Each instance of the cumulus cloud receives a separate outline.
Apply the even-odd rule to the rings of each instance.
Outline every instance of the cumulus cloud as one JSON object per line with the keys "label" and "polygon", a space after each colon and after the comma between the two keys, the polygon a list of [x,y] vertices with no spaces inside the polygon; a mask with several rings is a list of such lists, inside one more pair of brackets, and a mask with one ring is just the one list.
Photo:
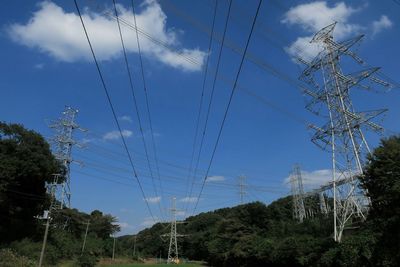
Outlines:
{"label": "cumulus cloud", "polygon": [[207,176],[207,181],[209,182],[224,181],[225,179],[225,177],[223,176],[209,176],[208,178]]}
{"label": "cumulus cloud", "polygon": [[[68,13],[56,4],[49,1],[44,1],[38,4],[39,9],[35,12],[26,24],[16,23],[9,25],[8,32],[11,38],[18,43],[38,50],[49,55],[58,60],[66,62],[91,61],[91,55],[78,15],[72,12]],[[143,54],[169,66],[187,71],[197,71],[201,69],[206,53],[197,48],[191,49],[180,47],[176,29],[167,27],[167,17],[156,0],[148,0],[144,2],[142,12],[136,15],[138,28],[158,41],[174,48],[171,49],[161,46],[143,35],[139,36]],[[96,53],[99,60],[111,60],[121,56],[121,46],[117,23],[113,17],[107,16],[108,12],[97,13],[85,8],[83,12],[83,18]],[[131,28],[121,24],[127,52],[136,53],[137,49],[135,31]],[[130,10],[122,5],[118,5],[119,16],[123,21],[133,22],[133,16]],[[189,63],[186,58],[190,58],[198,64]]]}
{"label": "cumulus cloud", "polygon": [[[361,30],[363,27],[359,25],[348,23],[348,21],[351,15],[361,10],[361,8],[354,8],[343,2],[338,3],[331,7],[324,1],[310,2],[312,3],[301,4],[291,8],[285,14],[281,22],[288,25],[297,25],[307,32],[313,34],[324,27],[335,22],[338,22],[335,29],[335,37],[341,39]],[[302,37],[300,37],[289,46],[286,49],[289,55],[294,56],[298,55],[308,60],[316,56],[321,49],[317,44],[310,44],[313,35]]]}
{"label": "cumulus cloud", "polygon": [[126,222],[117,222],[116,225],[120,226],[121,229],[131,228],[133,227]]}
{"label": "cumulus cloud", "polygon": [[385,15],[382,15],[379,20],[373,21],[372,24],[372,36],[374,36],[378,33],[385,29],[391,28],[393,25],[392,21]]}
{"label": "cumulus cloud", "polygon": [[[301,173],[302,178],[305,189],[316,188],[331,181],[332,181],[332,170],[330,169],[322,169],[320,170],[308,171],[302,170]],[[291,176],[289,176],[285,178],[285,183],[289,184],[290,187],[290,180]]]}
{"label": "cumulus cloud", "polygon": [[334,32],[338,38],[342,37],[360,29],[360,25],[347,23],[351,15],[360,10],[360,8],[355,8],[348,6],[343,2],[338,3],[330,8],[326,1],[318,1],[299,5],[291,8],[284,16],[282,22],[291,25],[298,25],[308,32],[315,32],[328,25],[336,21],[339,22]]}
{"label": "cumulus cloud", "polygon": [[159,219],[155,218],[154,221],[152,217],[148,217],[146,218],[145,218],[143,222],[142,221],[141,226],[147,227],[151,227],[152,226],[159,221],[157,220]]}
{"label": "cumulus cloud", "polygon": [[186,215],[185,211],[176,211],[176,215],[179,216],[185,216]]}
{"label": "cumulus cloud", "polygon": [[[301,170],[301,174],[304,188],[306,191],[317,188],[322,185],[329,183],[327,182],[332,182],[333,176],[332,169],[323,169],[319,170],[309,171]],[[336,179],[340,180],[346,177],[355,176],[359,175],[359,173],[356,169],[351,172],[345,172],[341,175],[337,174],[337,175]],[[290,175],[284,179],[285,183],[289,185],[290,187],[290,180],[291,176]]]}
{"label": "cumulus cloud", "polygon": [[149,203],[153,204],[158,203],[161,201],[161,197],[159,196],[157,197],[147,197],[145,200]]}
{"label": "cumulus cloud", "polygon": [[[103,140],[116,140],[120,138],[121,136],[120,132],[116,130],[115,131],[111,131],[103,135]],[[133,132],[129,130],[122,130],[122,134],[124,137],[128,137],[132,136]]]}
{"label": "cumulus cloud", "polygon": [[123,121],[131,123],[132,122],[132,118],[129,116],[126,115],[118,117],[119,122],[120,121]]}
{"label": "cumulus cloud", "polygon": [[367,31],[370,27],[372,31],[372,36],[384,29],[390,28],[392,23],[387,16],[382,15],[380,19],[372,23],[371,26],[364,26],[349,22],[352,15],[364,9],[366,5],[356,8],[348,5],[344,2],[340,2],[330,6],[326,1],[317,1],[309,3],[300,4],[291,8],[285,13],[281,23],[291,26],[295,25],[301,27],[304,31],[309,33],[310,35],[298,37],[292,44],[285,48],[286,52],[293,57],[301,57],[309,61],[323,49],[316,44],[311,44],[310,41],[315,33],[324,27],[335,22],[337,22],[334,33],[335,38],[338,40],[342,40],[363,31]]}
{"label": "cumulus cloud", "polygon": [[39,69],[40,70],[44,68],[45,64],[43,63],[37,63],[39,64],[35,64],[34,67],[35,69]]}
{"label": "cumulus cloud", "polygon": [[178,201],[183,202],[187,202],[192,203],[196,202],[198,198],[196,197],[186,197],[181,199]]}

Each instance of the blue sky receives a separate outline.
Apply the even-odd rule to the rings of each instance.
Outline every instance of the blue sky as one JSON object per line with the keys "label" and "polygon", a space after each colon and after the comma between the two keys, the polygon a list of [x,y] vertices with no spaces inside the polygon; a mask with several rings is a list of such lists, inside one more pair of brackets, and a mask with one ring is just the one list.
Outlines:
{"label": "blue sky", "polygon": [[[209,176],[196,213],[239,203],[238,175],[247,176],[246,201],[258,200],[268,203],[288,193],[289,189],[285,181],[294,163],[300,163],[310,187],[329,179],[330,154],[321,150],[310,142],[310,134],[303,121],[322,125],[323,120],[304,109],[306,99],[294,85],[282,76],[294,81],[300,74],[301,66],[293,61],[293,54],[300,52],[307,59],[316,51],[307,42],[318,29],[337,20],[335,37],[341,40],[363,33],[367,34],[356,52],[370,65],[382,67],[382,73],[398,81],[400,36],[398,28],[400,6],[393,1],[264,1],[248,51],[249,57],[255,59],[259,64],[246,60],[239,79],[239,88],[235,94]],[[114,105],[154,216],[159,220],[167,218],[172,195],[177,197],[177,207],[182,210],[180,219],[191,214],[207,167],[241,56],[231,48],[243,50],[258,1],[234,1],[221,60],[212,108],[192,197],[187,196],[187,180],[208,45],[214,1],[181,1],[175,0],[135,2],[138,26],[147,36],[139,34],[142,47],[145,78],[147,86],[162,186],[155,176],[158,194],[154,191],[146,160],[122,54],[116,21],[107,14],[112,8],[112,1],[98,1],[80,0],[79,4]],[[122,234],[133,233],[153,223],[137,184],[133,176],[115,124],[72,1],[11,1],[0,11],[1,43],[0,86],[2,90],[0,101],[0,119],[9,122],[20,123],[49,137],[53,134],[48,127],[48,121],[59,117],[65,105],[79,109],[78,123],[89,132],[75,134],[76,139],[86,144],[84,148],[73,148],[73,158],[85,164],[72,164],[72,206],[87,212],[98,209],[118,217],[122,227]],[[389,109],[381,124],[390,131],[385,134],[400,132],[399,87],[388,91],[368,92],[358,89],[351,91],[355,110]],[[147,145],[151,148],[151,134],[147,117],[143,84],[134,30],[122,25]],[[219,0],[213,41],[205,90],[205,100],[208,104],[228,2]],[[117,1],[120,16],[133,24],[130,1]],[[366,133],[371,147],[377,146],[380,137],[372,133]],[[343,68],[350,73],[361,69],[345,62]],[[152,171],[156,170],[153,149],[149,149]]]}

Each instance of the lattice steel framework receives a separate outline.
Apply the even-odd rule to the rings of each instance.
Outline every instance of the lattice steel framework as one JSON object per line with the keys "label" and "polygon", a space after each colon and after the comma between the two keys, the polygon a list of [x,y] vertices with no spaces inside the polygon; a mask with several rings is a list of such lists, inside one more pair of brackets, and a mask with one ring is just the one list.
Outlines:
{"label": "lattice steel framework", "polygon": [[71,153],[72,151],[72,146],[78,144],[73,138],[73,134],[74,130],[79,129],[83,131],[75,121],[78,110],[72,108],[67,106],[63,112],[61,117],[50,125],[50,128],[54,129],[55,133],[54,137],[50,140],[53,144],[53,153],[57,160],[61,162],[64,168],[63,178],[61,183],[57,182],[58,186],[56,195],[56,199],[60,201],[60,208],[66,207],[71,208],[71,201],[70,164],[72,161]]}
{"label": "lattice steel framework", "polygon": [[168,254],[167,264],[178,264],[179,262],[178,245],[177,241],[177,237],[182,237],[185,235],[178,234],[177,231],[177,223],[176,216],[178,211],[176,208],[176,197],[172,197],[172,206],[170,210],[171,214],[170,233],[162,235],[162,237],[169,237],[170,239],[169,245]]}
{"label": "lattice steel framework", "polygon": [[[315,131],[311,141],[321,148],[332,152],[332,182],[322,187],[318,191],[332,197],[333,201],[334,225],[334,240],[340,242],[344,230],[356,217],[364,219],[367,210],[368,200],[359,185],[358,177],[363,174],[363,167],[365,163],[366,156],[370,151],[362,129],[367,129],[378,132],[384,131],[381,126],[371,121],[372,119],[386,111],[385,109],[363,112],[355,112],[350,96],[350,89],[355,86],[370,90],[373,83],[386,87],[391,86],[375,76],[379,68],[375,67],[366,69],[352,74],[344,74],[341,65],[342,57],[347,56],[360,65],[364,65],[364,61],[349,49],[362,39],[362,35],[345,41],[339,42],[334,41],[333,34],[336,22],[318,31],[310,42],[316,44],[323,50],[310,62],[300,59],[306,66],[299,79],[309,84],[304,91],[310,98],[307,108],[314,113],[328,119],[327,123],[321,127],[309,125]],[[323,212],[327,212],[327,208],[322,206]]]}
{"label": "lattice steel framework", "polygon": [[307,217],[304,201],[304,193],[303,184],[300,166],[298,165],[294,165],[293,169],[290,175],[291,191],[292,196],[293,200],[293,217],[297,220],[301,222]]}

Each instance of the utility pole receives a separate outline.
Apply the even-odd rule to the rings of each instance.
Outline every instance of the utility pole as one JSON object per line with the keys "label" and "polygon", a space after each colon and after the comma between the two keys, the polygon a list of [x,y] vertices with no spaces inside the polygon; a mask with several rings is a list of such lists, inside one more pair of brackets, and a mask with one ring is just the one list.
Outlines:
{"label": "utility pole", "polygon": [[90,221],[89,219],[86,223],[86,228],[85,232],[84,239],[81,252],[81,255],[83,255],[85,247],[87,236],[89,228],[90,222]]}
{"label": "utility pole", "polygon": [[50,205],[49,209],[47,213],[46,220],[45,231],[43,239],[42,247],[38,266],[41,267],[43,263],[44,257],[47,241],[52,211],[54,208],[55,195],[56,189],[60,175],[58,174],[53,174],[54,178],[53,183],[48,184],[47,187],[47,191],[50,195]]}
{"label": "utility pole", "polygon": [[134,244],[133,251],[133,255],[136,256],[136,247],[137,235],[135,235],[134,238]]}
{"label": "utility pole", "polygon": [[307,216],[304,203],[304,192],[302,178],[300,167],[298,164],[294,165],[292,173],[290,174],[291,192],[293,200],[293,214],[294,218],[302,222]]}
{"label": "utility pole", "polygon": [[182,237],[185,235],[177,234],[177,227],[176,214],[178,210],[176,208],[176,197],[172,197],[172,208],[170,209],[171,213],[170,233],[162,235],[163,237],[167,236],[171,237],[170,238],[168,253],[168,257],[167,264],[171,264],[172,263],[178,264],[179,262],[178,245],[177,241],[177,237]]}
{"label": "utility pole", "polygon": [[307,84],[307,88],[303,88],[304,93],[309,96],[310,100],[306,107],[314,113],[330,120],[320,127],[309,125],[315,131],[311,141],[324,150],[328,150],[332,156],[332,183],[328,186],[323,186],[321,191],[328,189],[325,193],[330,194],[333,199],[334,227],[334,240],[340,243],[345,227],[355,219],[365,219],[369,201],[364,192],[359,186],[358,177],[363,175],[364,158],[371,152],[363,132],[365,128],[377,132],[382,132],[384,128],[373,122],[372,119],[385,112],[385,109],[363,112],[356,112],[349,94],[353,86],[372,91],[372,82],[379,86],[389,88],[390,84],[376,77],[379,68],[372,67],[350,74],[346,74],[342,71],[341,58],[346,56],[350,58],[354,64],[365,65],[364,61],[349,48],[361,40],[363,35],[337,43],[333,37],[333,32],[337,23],[334,23],[325,27],[316,33],[310,43],[318,44],[323,49],[315,58],[310,61],[299,59],[306,67],[299,79]]}
{"label": "utility pole", "polygon": [[71,153],[72,147],[78,143],[73,139],[73,134],[74,130],[78,129],[84,132],[75,121],[78,110],[72,108],[67,106],[62,113],[62,117],[50,124],[50,128],[54,129],[56,135],[50,140],[54,145],[53,153],[57,160],[61,162],[65,170],[65,174],[64,179],[61,184],[58,194],[58,198],[60,202],[60,210],[64,207],[71,208],[71,199],[70,164],[72,161]]}
{"label": "utility pole", "polygon": [[112,257],[112,261],[116,260],[115,259],[115,252],[116,238],[114,234],[113,239],[114,237],[113,244],[113,248]]}
{"label": "utility pole", "polygon": [[240,199],[240,203],[241,205],[244,204],[244,197],[246,194],[245,187],[246,189],[245,179],[246,181],[246,176],[242,175],[241,174],[238,178],[239,193]]}

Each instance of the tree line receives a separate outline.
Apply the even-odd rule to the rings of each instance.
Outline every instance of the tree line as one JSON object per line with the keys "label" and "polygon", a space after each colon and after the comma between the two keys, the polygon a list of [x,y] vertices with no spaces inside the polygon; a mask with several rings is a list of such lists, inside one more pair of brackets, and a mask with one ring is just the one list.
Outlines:
{"label": "tree line", "polygon": [[[364,175],[360,177],[361,185],[366,192],[371,202],[368,215],[366,221],[356,221],[350,222],[352,227],[345,230],[341,244],[334,242],[332,237],[333,227],[333,219],[332,214],[325,215],[319,214],[300,223],[293,219],[292,197],[287,197],[279,199],[268,205],[258,202],[218,210],[204,213],[188,218],[178,226],[179,232],[188,236],[181,239],[179,243],[180,256],[195,260],[205,260],[212,266],[353,266],[400,266],[400,137],[395,136],[382,140],[380,146],[374,150],[368,161]],[[121,237],[122,246],[127,252],[132,253],[132,244],[136,237],[136,249],[141,255],[155,257],[161,253],[165,257],[167,253],[168,244],[160,239],[160,235],[165,233],[167,225],[159,223],[132,236]],[[317,199],[309,198],[306,203],[316,210],[318,203]]]}
{"label": "tree line", "polygon": [[[180,255],[191,260],[204,260],[212,266],[400,266],[400,136],[393,136],[383,140],[370,156],[364,174],[360,179],[363,187],[371,201],[369,212],[366,220],[353,222],[352,228],[346,230],[341,243],[335,243],[332,238],[333,220],[331,214],[326,215],[318,214],[300,223],[293,219],[292,200],[290,196],[279,199],[268,205],[256,202],[199,214],[188,218],[178,225],[178,231],[187,236],[179,240]],[[41,135],[18,124],[9,124],[0,122],[0,266],[35,266],[40,252],[44,230],[43,221],[39,216],[50,206],[50,198],[45,189],[45,184],[53,181],[53,174],[65,172],[62,167],[52,154],[49,145]],[[89,214],[73,209],[64,209],[53,213],[45,260],[48,265],[56,265],[66,259],[75,259],[77,266],[94,266],[99,257],[112,257],[113,240],[110,236],[118,232],[119,228],[114,217],[97,210]],[[125,236],[118,238],[118,254],[133,258],[167,256],[168,240],[159,237],[168,230],[168,224],[159,223],[132,236]],[[308,198],[306,204],[317,209],[318,199]],[[86,228],[89,222],[90,226],[83,251]]]}
{"label": "tree line", "polygon": [[[44,229],[45,218],[42,217],[44,211],[49,209],[51,197],[46,191],[46,183],[53,183],[53,173],[64,174],[64,170],[61,164],[52,155],[49,145],[41,135],[33,131],[25,129],[22,125],[0,122],[0,266],[36,266],[41,251]],[[119,231],[116,218],[96,210],[89,214],[73,209],[64,208],[55,210],[51,214],[51,224],[45,256],[45,265],[56,265],[65,260],[75,259],[76,266],[93,266],[99,257],[111,257],[113,246],[113,240],[112,235]],[[89,230],[86,237],[84,251],[83,246],[87,225],[89,224]]]}

